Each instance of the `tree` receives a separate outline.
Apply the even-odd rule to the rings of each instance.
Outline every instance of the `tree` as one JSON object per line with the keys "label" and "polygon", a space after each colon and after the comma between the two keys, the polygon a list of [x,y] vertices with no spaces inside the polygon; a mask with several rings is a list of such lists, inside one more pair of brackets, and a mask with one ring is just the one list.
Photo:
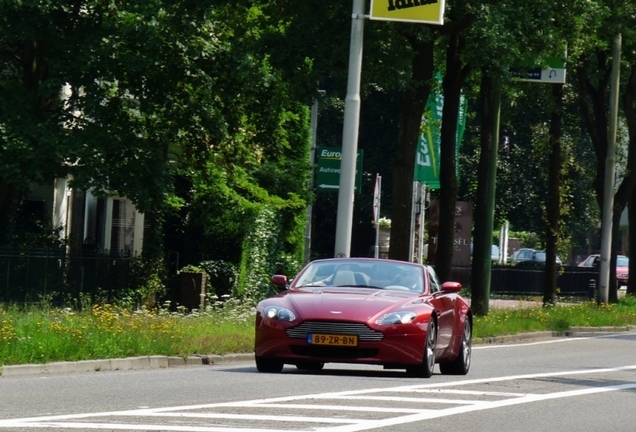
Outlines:
{"label": "tree", "polygon": [[[579,101],[582,115],[596,155],[596,170],[593,185],[596,195],[599,209],[602,209],[605,198],[604,188],[605,164],[608,155],[609,103],[612,41],[616,34],[624,31],[624,52],[630,53],[635,41],[633,32],[626,20],[633,15],[636,5],[632,2],[623,3],[619,6],[610,1],[604,14],[597,18],[603,24],[587,41],[587,49],[580,52],[576,59],[576,67]],[[627,164],[623,179],[615,190],[612,214],[612,253],[610,265],[609,302],[617,301],[615,270],[620,217],[632,195],[636,184],[636,140],[636,124],[630,116],[634,111],[634,89],[633,79],[634,57],[629,53],[622,63],[627,65],[628,79],[626,84],[621,83],[621,96],[629,137]],[[634,250],[635,244],[630,243],[630,250]],[[634,285],[630,285],[630,292],[634,292]]]}
{"label": "tree", "polygon": [[[478,42],[481,50],[473,50],[469,48],[467,52],[479,52],[480,57],[471,59],[469,54],[467,62],[480,67],[482,74],[491,75],[487,81],[482,75],[482,92],[487,92],[499,87],[489,84],[503,79],[505,86],[510,84],[508,70],[535,62],[540,63],[547,55],[555,55],[552,46],[562,46],[563,41],[559,40],[563,27],[557,27],[551,32],[536,32],[536,23],[546,21],[568,21],[560,18],[567,15],[551,2],[541,3],[533,3],[531,7],[524,3],[509,3],[505,4],[486,5],[466,33],[467,44]],[[496,168],[491,156],[498,143],[490,142],[496,134],[489,134],[495,116],[496,106],[486,100],[497,96],[482,93],[481,97],[485,101],[481,104],[483,116],[480,167],[481,178],[478,183],[475,216],[475,244],[473,256],[471,289],[476,313],[487,313],[490,263],[489,252],[492,229],[491,209],[485,205],[490,202],[487,192],[494,176],[487,174]],[[559,191],[560,159],[556,151],[551,170],[551,199],[548,206],[551,227],[548,231],[548,255],[554,256],[558,239]],[[546,272],[546,292],[556,293],[555,269],[547,265]],[[569,21],[567,29],[580,28],[581,19],[575,27]],[[531,16],[532,18],[519,23],[518,16]],[[560,138],[552,133],[552,143],[558,143]],[[450,242],[452,233],[448,229],[446,242]],[[450,212],[443,220],[453,220]],[[469,39],[471,34],[479,37],[474,40]],[[440,245],[445,240],[439,239]]]}
{"label": "tree", "polygon": [[[131,2],[119,4],[101,0],[19,3],[1,6],[0,95],[0,213],[10,220],[33,181],[51,185],[62,165],[73,178],[72,187],[88,189],[98,196],[116,195],[129,197],[147,217],[144,254],[155,263],[164,259],[164,229],[171,229],[171,234],[184,232],[183,225],[162,223],[172,215],[199,216],[204,204],[227,203],[226,211],[195,218],[184,218],[181,223],[247,215],[257,206],[275,207],[285,253],[294,254],[303,240],[298,237],[307,196],[305,189],[307,168],[308,111],[290,90],[291,85],[269,61],[271,51],[263,48],[263,34],[276,29],[266,27],[272,22],[254,2]],[[235,225],[231,222],[217,224],[208,232],[227,240],[231,233],[234,247],[239,249],[249,223]],[[2,243],[12,243],[11,232],[5,232]],[[176,234],[168,240],[183,247]],[[202,197],[200,193],[213,191],[217,195]],[[198,244],[206,252],[211,246]],[[234,250],[232,257],[242,256]]]}
{"label": "tree", "polygon": [[426,34],[422,35],[410,28],[406,29],[403,33],[408,45],[412,49],[410,73],[411,83],[402,90],[401,95],[399,118],[399,131],[397,143],[396,156],[393,162],[393,172],[392,205],[391,216],[392,222],[389,257],[395,259],[409,261],[413,258],[410,254],[412,199],[412,193],[414,173],[414,163],[416,155],[418,138],[420,134],[421,121],[425,106],[431,92],[431,79],[435,71],[434,52],[435,39],[430,35]]}

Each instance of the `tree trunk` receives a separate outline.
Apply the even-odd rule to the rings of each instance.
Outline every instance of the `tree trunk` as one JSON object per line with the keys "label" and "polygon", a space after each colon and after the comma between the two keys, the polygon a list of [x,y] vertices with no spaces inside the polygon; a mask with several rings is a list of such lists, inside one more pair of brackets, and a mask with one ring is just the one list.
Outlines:
{"label": "tree trunk", "polygon": [[18,210],[19,196],[18,191],[4,180],[0,179],[0,245],[7,245],[12,243],[13,233],[15,223],[15,219]]}
{"label": "tree trunk", "polygon": [[480,109],[481,115],[479,172],[487,174],[479,176],[477,187],[474,212],[473,259],[471,265],[471,304],[474,315],[487,315],[489,311],[491,257],[491,251],[493,224],[492,215],[488,216],[493,209],[488,205],[491,182],[496,177],[498,144],[494,138],[499,108],[500,90],[500,84],[484,69],[481,76],[480,91]]}
{"label": "tree trunk", "polygon": [[454,247],[455,215],[458,187],[456,171],[456,137],[458,113],[462,86],[469,69],[463,67],[460,57],[462,43],[458,32],[449,36],[446,63],[446,74],[443,81],[444,103],[442,116],[440,160],[440,188],[439,211],[439,228],[435,269],[438,276],[442,282],[450,280],[452,276],[452,262]]}
{"label": "tree trunk", "polygon": [[[609,98],[609,71],[606,71],[602,78],[595,83],[591,80],[584,67],[577,68],[578,94],[578,99],[584,123],[593,146],[596,157],[596,170],[593,182],[593,187],[596,193],[596,198],[599,209],[603,208],[605,166],[605,162],[607,151],[607,131],[608,129],[607,118],[608,107],[606,102]],[[581,62],[584,63],[591,60],[582,57]],[[603,53],[597,53],[599,57]],[[600,60],[598,64],[603,64]]]}
{"label": "tree trunk", "polygon": [[393,183],[392,198],[393,204],[391,214],[391,232],[389,254],[389,258],[406,261],[412,261],[410,254],[412,199],[412,190],[417,144],[420,133],[421,120],[431,89],[430,81],[433,76],[434,66],[433,50],[434,46],[434,40],[424,42],[412,40],[411,44],[416,53],[412,63],[412,78],[416,85],[403,92],[400,107],[398,146],[393,166]]}
{"label": "tree trunk", "polygon": [[553,84],[552,91],[553,98],[549,138],[549,146],[550,150],[549,161],[549,177],[547,211],[547,234],[546,257],[543,305],[550,306],[556,304],[556,276],[557,268],[556,263],[557,247],[559,236],[560,198],[561,172],[562,159],[561,154],[561,131],[563,100],[563,84]]}

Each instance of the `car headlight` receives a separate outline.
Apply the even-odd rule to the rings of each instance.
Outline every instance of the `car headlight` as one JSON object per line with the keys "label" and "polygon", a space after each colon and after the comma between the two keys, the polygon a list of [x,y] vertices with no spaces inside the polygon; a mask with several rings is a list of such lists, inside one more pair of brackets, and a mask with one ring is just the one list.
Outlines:
{"label": "car headlight", "polygon": [[290,322],[295,320],[295,315],[290,309],[278,306],[267,306],[263,312],[264,316],[270,319],[277,319],[281,321],[286,321]]}
{"label": "car headlight", "polygon": [[400,312],[392,312],[384,315],[375,321],[377,325],[388,325],[403,324],[407,324],[411,323],[416,316],[415,312],[411,311],[404,311]]}

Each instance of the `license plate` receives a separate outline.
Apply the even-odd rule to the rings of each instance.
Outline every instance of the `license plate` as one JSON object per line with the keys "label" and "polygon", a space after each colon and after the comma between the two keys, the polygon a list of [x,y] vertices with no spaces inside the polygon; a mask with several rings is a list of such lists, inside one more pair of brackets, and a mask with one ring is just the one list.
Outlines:
{"label": "license plate", "polygon": [[307,340],[308,344],[317,345],[342,346],[358,346],[358,335],[343,335],[323,334],[311,333],[307,335]]}

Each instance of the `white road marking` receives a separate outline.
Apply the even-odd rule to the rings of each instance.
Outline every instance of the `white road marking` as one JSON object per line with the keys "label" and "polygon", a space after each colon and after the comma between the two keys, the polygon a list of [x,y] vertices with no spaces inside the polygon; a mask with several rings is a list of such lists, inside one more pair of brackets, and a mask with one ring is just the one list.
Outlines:
{"label": "white road marking", "polygon": [[416,389],[415,392],[420,393],[441,393],[450,394],[467,395],[486,396],[509,397],[522,397],[528,395],[525,393],[520,393],[498,392],[491,392],[464,390],[435,389]]}
{"label": "white road marking", "polygon": [[260,403],[249,406],[254,406],[281,409],[289,409],[304,410],[308,409],[315,410],[344,411],[370,412],[387,413],[418,413],[422,412],[422,409],[411,408],[385,407],[375,407],[337,405],[320,405],[292,404],[286,403],[282,404],[274,403]]}
{"label": "white road marking", "polygon": [[428,403],[451,404],[475,404],[482,401],[471,401],[455,399],[422,398],[397,397],[379,396],[342,396],[340,397],[330,397],[330,399],[360,400],[370,400],[379,401],[396,402],[419,403]]}
{"label": "white road marking", "polygon": [[311,417],[291,415],[258,415],[242,414],[220,413],[152,413],[147,415],[149,417],[168,417],[191,418],[228,419],[275,421],[289,422],[328,423],[345,423],[349,424],[353,421],[349,419],[337,419],[331,418],[327,419],[323,417]]}
{"label": "white road marking", "polygon": [[[159,425],[124,424],[120,423],[78,423],[56,422],[46,422],[41,424],[36,423],[32,424],[16,424],[11,427],[45,428],[62,429],[96,429],[119,430],[144,431],[166,431],[189,432],[283,432],[290,432],[290,429],[256,429],[252,427],[244,428],[212,427],[181,426]],[[293,429],[294,432],[315,432],[315,430],[302,431]]]}
{"label": "white road marking", "polygon": [[616,385],[564,392],[558,392],[550,394],[531,395],[523,398],[516,398],[494,402],[484,402],[478,405],[458,407],[401,417],[396,417],[383,420],[367,421],[360,424],[328,429],[329,432],[355,432],[415,422],[465,413],[521,404],[546,400],[577,396],[636,388],[636,384],[625,384],[623,385]]}
{"label": "white road marking", "polygon": [[524,346],[530,346],[563,343],[579,341],[593,339],[597,339],[615,337],[618,335],[625,335],[625,333],[612,333],[610,334],[606,334],[593,336],[560,338],[537,341],[533,342],[529,342],[513,344],[503,344],[497,343],[481,345],[477,346],[473,345],[473,350],[495,349],[504,348],[510,348]]}
{"label": "white road marking", "polygon": [[[506,376],[447,382],[433,382],[386,388],[376,388],[242,401],[159,408],[144,408],[132,410],[35,417],[16,419],[0,420],[0,428],[12,428],[91,429],[142,431],[217,432],[289,432],[290,428],[283,428],[286,423],[320,423],[324,426],[309,427],[306,432],[355,432],[388,427],[430,419],[541,401],[631,389],[636,388],[636,383],[619,384],[544,394],[511,393],[503,392],[483,392],[457,388],[478,384],[543,378],[614,373],[636,370],[636,365],[618,367]],[[144,424],[143,419],[157,418],[168,417],[188,419],[212,419],[260,422],[266,421],[270,427],[232,427],[227,425],[209,426]],[[256,408],[293,409],[304,413],[329,410],[329,417],[249,414],[247,410]],[[442,403],[456,405],[442,409],[362,406],[365,400],[370,406],[375,401],[402,403]],[[499,397],[499,400],[491,401],[422,397],[405,397],[410,394],[432,395],[430,394],[486,396]],[[385,418],[364,419],[344,417],[344,413],[371,412],[391,415]],[[103,417],[117,418],[122,417],[139,419],[142,423],[103,423]],[[196,410],[212,410],[221,408],[241,408],[246,414],[210,412],[192,412]],[[346,400],[357,404],[351,405],[301,403],[324,400]],[[101,422],[90,422],[90,418],[100,418]]]}

